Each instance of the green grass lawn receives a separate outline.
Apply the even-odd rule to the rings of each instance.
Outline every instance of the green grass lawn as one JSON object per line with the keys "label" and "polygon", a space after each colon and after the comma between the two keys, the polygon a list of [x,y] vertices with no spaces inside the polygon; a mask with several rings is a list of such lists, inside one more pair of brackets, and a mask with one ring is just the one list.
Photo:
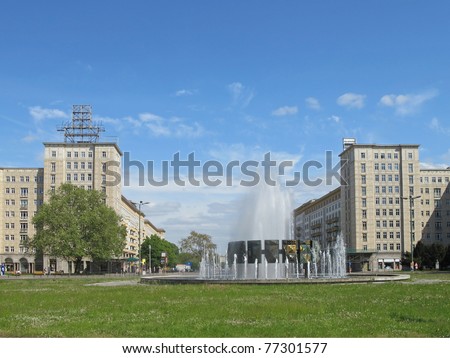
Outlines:
{"label": "green grass lawn", "polygon": [[324,285],[166,285],[90,286],[86,284],[113,280],[104,278],[62,278],[0,279],[0,337],[236,337],[450,337],[450,273],[413,273],[410,282]]}

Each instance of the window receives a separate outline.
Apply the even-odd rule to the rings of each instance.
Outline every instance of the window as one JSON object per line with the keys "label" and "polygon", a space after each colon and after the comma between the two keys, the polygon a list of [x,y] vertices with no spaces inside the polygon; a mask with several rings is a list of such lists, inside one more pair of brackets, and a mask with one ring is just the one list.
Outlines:
{"label": "window", "polygon": [[361,177],[361,182],[362,184],[366,184],[366,177],[367,176],[363,175]]}
{"label": "window", "polygon": [[367,223],[368,222],[364,221],[362,223],[362,228],[363,230],[367,230]]}
{"label": "window", "polygon": [[88,152],[88,157],[91,158],[93,157],[93,152],[91,151]]}
{"label": "window", "polygon": [[78,158],[78,152],[74,152],[74,157],[77,158]]}
{"label": "window", "polygon": [[383,250],[386,251],[387,251],[387,244],[383,244]]}
{"label": "window", "polygon": [[57,156],[56,151],[52,151],[51,154],[52,157],[56,157]]}
{"label": "window", "polygon": [[54,184],[56,183],[56,177],[53,173],[51,176],[51,183]]}
{"label": "window", "polygon": [[66,168],[69,169],[71,169],[71,162],[67,162],[66,164]]}
{"label": "window", "polygon": [[377,170],[379,170],[379,164],[377,163],[374,164],[374,169]]}
{"label": "window", "polygon": [[366,196],[366,187],[363,187],[361,188],[362,192],[362,196]]}
{"label": "window", "polygon": [[361,172],[365,173],[364,172],[366,171],[366,167],[365,163],[361,163]]}
{"label": "window", "polygon": [[67,153],[67,157],[70,158],[71,157],[71,153],[69,150]]}
{"label": "window", "polygon": [[396,250],[399,251],[401,250],[401,246],[398,242],[396,245]]}
{"label": "window", "polygon": [[381,251],[381,244],[376,244],[376,247],[377,251]]}
{"label": "window", "polygon": [[67,174],[66,179],[67,182],[70,182],[71,180],[71,174]]}
{"label": "window", "polygon": [[365,153],[363,152],[361,152],[361,159],[365,159]]}
{"label": "window", "polygon": [[105,151],[102,152],[102,157],[105,158],[107,157],[107,152]]}
{"label": "window", "polygon": [[28,196],[28,188],[21,188],[21,190],[20,194],[22,197],[27,196]]}
{"label": "window", "polygon": [[410,152],[408,154],[408,159],[413,159],[413,154],[414,153]]}
{"label": "window", "polygon": [[392,243],[390,244],[389,245],[390,251],[393,251],[394,249],[394,244]]}
{"label": "window", "polygon": [[51,171],[54,172],[56,171],[56,164],[57,163],[53,162],[51,164]]}

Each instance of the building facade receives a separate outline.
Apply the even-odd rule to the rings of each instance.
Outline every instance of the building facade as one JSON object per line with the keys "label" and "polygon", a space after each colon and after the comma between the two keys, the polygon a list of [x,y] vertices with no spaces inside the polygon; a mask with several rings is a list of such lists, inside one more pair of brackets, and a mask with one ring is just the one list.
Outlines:
{"label": "building facade", "polygon": [[[91,107],[86,105],[73,105],[72,122],[59,129],[64,132],[64,142],[44,142],[44,168],[0,168],[0,263],[4,263],[8,272],[34,273],[46,270],[50,272],[73,272],[72,263],[51,257],[40,258],[26,249],[25,242],[36,234],[32,219],[39,208],[62,183],[70,183],[86,190],[98,190],[106,194],[105,203],[118,213],[127,229],[125,248],[121,257],[115,259],[113,272],[128,266],[127,259],[138,257],[139,247],[139,226],[141,230],[141,238],[155,234],[163,238],[164,230],[155,227],[135,205],[122,195],[120,178],[122,152],[116,143],[99,141],[99,134],[103,129],[91,121]],[[93,269],[89,258],[84,258],[83,268],[89,272]],[[111,264],[106,270],[112,270]]]}
{"label": "building facade", "polygon": [[[345,139],[341,155],[341,186],[323,197],[302,205],[295,210],[297,232],[302,232],[305,240],[322,240],[326,232],[325,225],[333,225],[327,222],[324,209],[325,203],[334,198],[335,205],[340,207],[340,217],[334,225],[345,239],[347,251],[347,261],[351,263],[354,270],[373,271],[391,269],[401,269],[401,260],[406,254],[411,252],[420,239],[427,245],[437,241],[446,245],[450,244],[450,196],[448,187],[450,174],[450,169],[420,170],[419,145],[369,145],[357,144],[355,140]],[[327,240],[334,240],[329,235]]]}

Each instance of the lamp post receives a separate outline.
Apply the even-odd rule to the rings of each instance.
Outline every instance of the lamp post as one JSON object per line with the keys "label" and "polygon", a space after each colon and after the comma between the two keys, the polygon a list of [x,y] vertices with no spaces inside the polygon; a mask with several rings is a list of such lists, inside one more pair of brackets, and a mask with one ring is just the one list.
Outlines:
{"label": "lamp post", "polygon": [[138,247],[139,263],[138,265],[139,275],[143,274],[141,269],[142,267],[141,250],[141,206],[144,205],[151,203],[149,202],[143,202],[142,200],[138,202],[140,203],[131,202],[136,206],[137,204],[138,208],[138,214],[139,218],[138,227],[139,232],[138,233]]}
{"label": "lamp post", "polygon": [[411,195],[408,197],[400,197],[404,200],[409,200],[410,216],[410,235],[411,255],[411,270],[414,271],[414,266],[413,247],[413,238],[414,234],[413,233],[414,227],[413,214],[414,200],[420,198],[421,196],[419,195],[414,197]]}

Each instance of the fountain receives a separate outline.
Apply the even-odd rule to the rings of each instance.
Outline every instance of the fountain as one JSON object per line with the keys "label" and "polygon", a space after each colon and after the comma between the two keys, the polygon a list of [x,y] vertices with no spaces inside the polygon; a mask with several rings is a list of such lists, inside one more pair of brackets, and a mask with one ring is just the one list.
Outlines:
{"label": "fountain", "polygon": [[[235,234],[242,240],[229,242],[226,257],[226,262],[233,262],[230,268],[227,263],[224,269],[213,263],[210,256],[217,257],[204,252],[200,270],[200,278],[207,279],[260,280],[294,279],[318,277],[329,278],[346,276],[345,247],[343,238],[339,235],[337,240],[322,247],[319,242],[313,241],[308,244],[295,239],[294,235],[292,214],[293,210],[292,202],[289,193],[279,186],[272,186],[261,184],[254,188],[247,198],[242,203],[240,220],[236,226]],[[212,271],[206,268],[215,267]]]}

